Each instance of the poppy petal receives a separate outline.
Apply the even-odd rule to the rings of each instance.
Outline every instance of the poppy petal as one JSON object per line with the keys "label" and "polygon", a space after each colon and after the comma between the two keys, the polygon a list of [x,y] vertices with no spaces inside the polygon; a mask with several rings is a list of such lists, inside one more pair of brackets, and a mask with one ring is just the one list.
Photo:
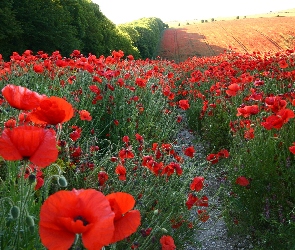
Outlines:
{"label": "poppy petal", "polygon": [[51,250],[66,250],[70,249],[70,248],[74,242],[75,238],[75,234],[69,232],[61,229],[55,230],[57,229],[48,228],[44,227],[40,227],[39,232],[41,239],[42,244],[47,248]]}
{"label": "poppy petal", "polygon": [[115,231],[112,238],[111,243],[113,243],[122,240],[135,232],[139,226],[141,222],[141,218],[140,213],[138,210],[132,210],[127,213],[118,220],[115,221]]}
{"label": "poppy petal", "polygon": [[11,140],[10,136],[11,132],[12,131],[8,129],[4,129],[0,138],[0,155],[6,160],[20,160],[23,158],[22,156],[16,147]]}
{"label": "poppy petal", "polygon": [[30,157],[30,161],[36,165],[40,167],[45,167],[56,161],[56,160],[58,156],[58,148],[57,150],[56,144],[55,131],[53,130],[45,130],[44,133],[44,138],[32,157]]}
{"label": "poppy petal", "polygon": [[123,214],[124,214],[133,208],[135,204],[135,200],[132,195],[128,194],[130,193],[118,192],[114,192],[116,193],[112,193],[106,196],[107,199],[110,200],[114,199],[119,207],[122,213]]}

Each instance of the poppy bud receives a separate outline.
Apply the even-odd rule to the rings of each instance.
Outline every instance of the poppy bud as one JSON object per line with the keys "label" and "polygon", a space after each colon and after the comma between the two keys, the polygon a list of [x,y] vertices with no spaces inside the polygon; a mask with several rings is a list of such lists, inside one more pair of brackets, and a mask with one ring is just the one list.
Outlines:
{"label": "poppy bud", "polygon": [[33,217],[29,215],[27,215],[25,220],[27,225],[30,227],[34,227],[35,224],[34,221]]}
{"label": "poppy bud", "polygon": [[67,187],[68,184],[66,178],[64,176],[60,176],[58,180],[58,185],[62,187]]}
{"label": "poppy bud", "polygon": [[10,210],[10,213],[13,219],[17,219],[19,217],[20,211],[18,206],[12,206]]}
{"label": "poppy bud", "polygon": [[33,226],[29,226],[29,230],[31,233],[35,233],[34,232],[35,227]]}
{"label": "poppy bud", "polygon": [[161,230],[164,234],[168,233],[167,229],[163,228],[161,228]]}
{"label": "poppy bud", "polygon": [[36,179],[36,176],[34,174],[30,174],[28,178],[30,184],[31,184],[35,183]]}
{"label": "poppy bud", "polygon": [[157,215],[159,212],[159,210],[157,209],[153,211],[154,215]]}

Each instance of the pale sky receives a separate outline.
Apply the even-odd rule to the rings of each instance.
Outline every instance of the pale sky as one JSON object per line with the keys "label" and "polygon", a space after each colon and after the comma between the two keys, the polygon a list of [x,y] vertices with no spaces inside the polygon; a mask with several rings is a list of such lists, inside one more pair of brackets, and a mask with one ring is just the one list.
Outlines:
{"label": "pale sky", "polygon": [[196,19],[206,19],[231,16],[245,16],[255,14],[267,13],[271,11],[273,12],[286,9],[295,8],[295,0],[207,0],[139,0],[93,0],[91,1],[99,5],[102,13],[110,20],[114,23],[117,24],[129,22],[145,17],[159,17],[163,22],[174,21],[174,20],[181,21]]}

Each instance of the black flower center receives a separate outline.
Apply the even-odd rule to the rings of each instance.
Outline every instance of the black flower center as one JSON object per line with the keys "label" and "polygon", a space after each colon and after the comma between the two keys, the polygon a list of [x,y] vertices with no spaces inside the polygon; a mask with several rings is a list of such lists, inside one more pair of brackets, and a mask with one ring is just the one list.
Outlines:
{"label": "black flower center", "polygon": [[74,218],[75,223],[77,220],[81,220],[83,222],[83,226],[85,226],[89,224],[89,222],[82,216],[79,215]]}

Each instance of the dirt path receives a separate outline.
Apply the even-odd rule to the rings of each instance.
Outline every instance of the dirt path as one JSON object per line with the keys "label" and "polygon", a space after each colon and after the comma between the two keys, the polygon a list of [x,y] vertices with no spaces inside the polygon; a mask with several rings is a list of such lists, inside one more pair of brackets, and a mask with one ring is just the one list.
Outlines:
{"label": "dirt path", "polygon": [[[202,230],[200,230],[196,236],[196,246],[198,241],[202,246],[196,248],[195,246],[187,246],[186,250],[232,250],[230,249],[239,250],[254,249],[249,236],[243,237],[239,236],[231,237],[228,236],[228,232],[222,214],[223,210],[221,200],[219,195],[220,191],[220,186],[222,182],[222,172],[216,168],[213,167],[208,169],[208,165],[206,164],[200,165],[204,167],[199,171],[204,171],[205,182],[206,186],[206,191],[209,201],[210,218],[207,222],[203,224]],[[204,144],[194,136],[187,126],[185,114],[182,114],[183,118],[183,128],[177,135],[177,140],[179,148],[183,148],[193,144],[196,151],[195,160],[202,162],[205,158]],[[192,216],[197,216],[196,209],[192,209]]]}

